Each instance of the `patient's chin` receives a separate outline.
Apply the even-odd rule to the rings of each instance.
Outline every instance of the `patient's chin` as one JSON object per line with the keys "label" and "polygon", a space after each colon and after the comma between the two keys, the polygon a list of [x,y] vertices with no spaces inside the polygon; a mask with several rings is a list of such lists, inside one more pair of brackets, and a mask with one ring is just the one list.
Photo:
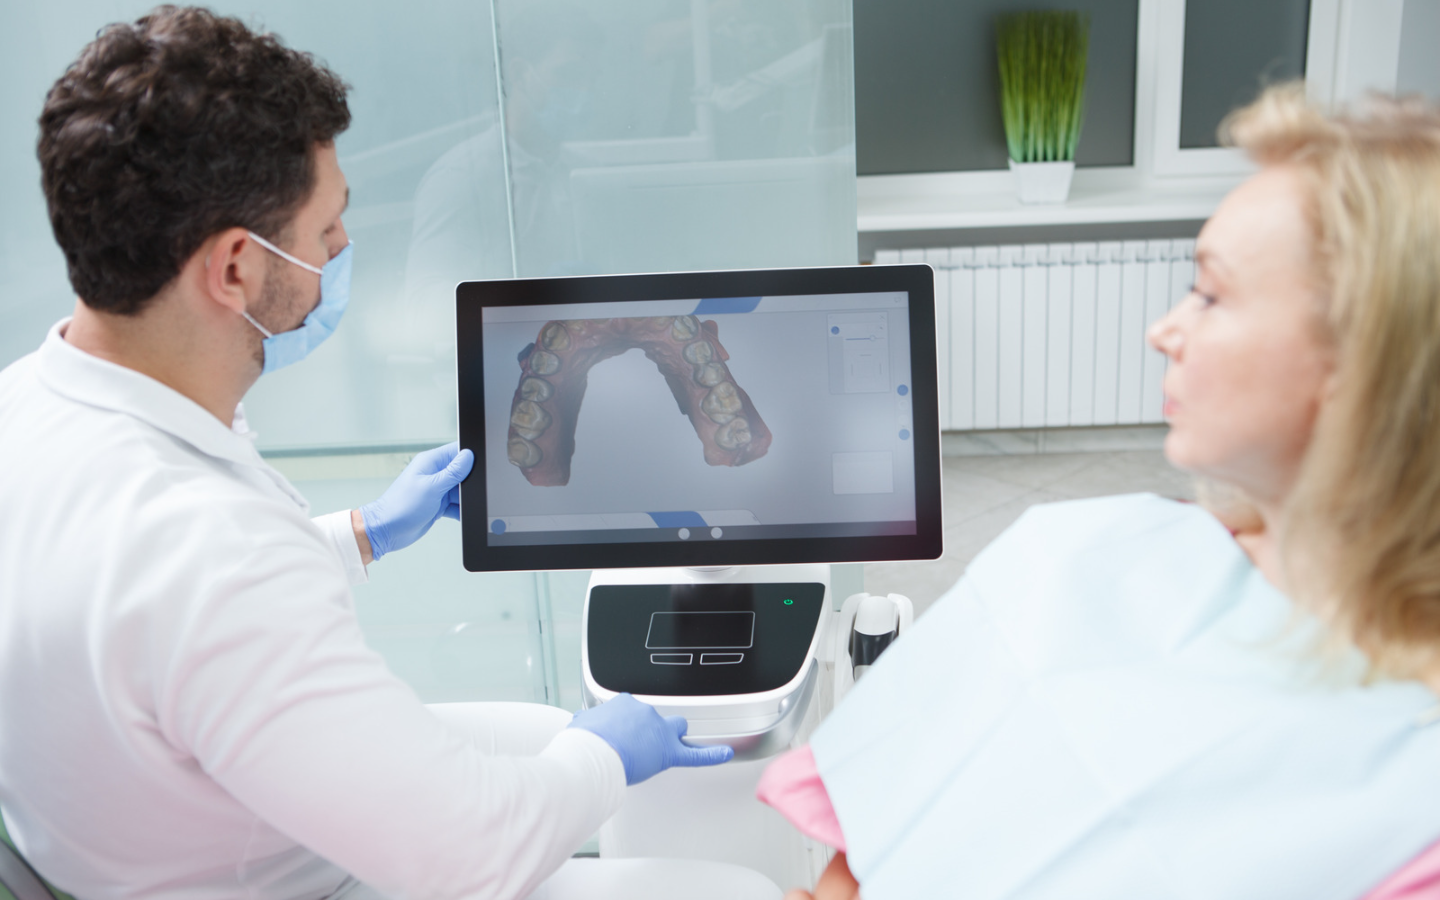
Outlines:
{"label": "patient's chin", "polygon": [[1172,424],[1163,444],[1163,452],[1166,460],[1170,465],[1199,479],[1218,483],[1231,481],[1225,474],[1235,468],[1236,460],[1243,458],[1245,454],[1225,441],[1216,441],[1215,435],[1183,425]]}
{"label": "patient's chin", "polygon": [[1166,459],[1172,466],[1190,472],[1195,472],[1192,454],[1192,449],[1181,429],[1172,424],[1165,438],[1163,446],[1163,452]]}

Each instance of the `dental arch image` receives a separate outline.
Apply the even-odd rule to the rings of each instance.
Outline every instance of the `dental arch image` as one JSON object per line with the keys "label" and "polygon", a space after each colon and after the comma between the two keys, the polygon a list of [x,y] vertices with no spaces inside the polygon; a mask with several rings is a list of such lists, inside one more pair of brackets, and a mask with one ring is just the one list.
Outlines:
{"label": "dental arch image", "polygon": [[681,413],[688,417],[702,445],[705,462],[712,466],[742,466],[766,455],[773,437],[748,395],[736,382],[725,362],[731,357],[720,342],[717,322],[685,315],[546,321],[535,340],[518,354],[521,374],[512,400],[507,439],[507,457],[534,486],[564,486],[569,482],[577,422],[591,370],[596,364],[635,348],[641,349],[664,377]]}

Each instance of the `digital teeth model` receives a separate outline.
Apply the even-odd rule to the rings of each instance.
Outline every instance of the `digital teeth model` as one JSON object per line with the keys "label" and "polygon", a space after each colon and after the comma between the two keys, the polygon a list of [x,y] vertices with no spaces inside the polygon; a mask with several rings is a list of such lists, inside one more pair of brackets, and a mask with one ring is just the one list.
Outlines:
{"label": "digital teeth model", "polygon": [[718,324],[688,316],[549,321],[542,326],[536,340],[519,354],[521,375],[512,403],[507,446],[508,461],[520,468],[532,486],[562,486],[568,483],[578,415],[588,382],[588,372],[596,363],[638,347],[655,363],[668,384],[683,414],[688,416],[704,448],[704,459],[711,466],[741,466],[765,455],[773,437],[745,392],[734,382],[725,362],[730,357],[718,339]]}

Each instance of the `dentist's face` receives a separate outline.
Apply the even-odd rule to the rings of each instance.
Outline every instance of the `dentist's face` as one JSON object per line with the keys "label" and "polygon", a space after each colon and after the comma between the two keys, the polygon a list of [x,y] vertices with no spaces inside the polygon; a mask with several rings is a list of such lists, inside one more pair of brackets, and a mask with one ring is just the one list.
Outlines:
{"label": "dentist's face", "polygon": [[1172,426],[1164,447],[1168,459],[1179,467],[1240,488],[1258,502],[1277,502],[1289,492],[1310,439],[1334,362],[1322,317],[1323,301],[1314,283],[1313,237],[1304,213],[1304,197],[1297,173],[1285,167],[1267,167],[1226,197],[1196,241],[1197,285],[1183,302],[1149,329],[1148,342],[1170,359],[1165,382],[1165,416]]}
{"label": "dentist's face", "polygon": [[[335,148],[332,144],[317,145],[314,152],[315,182],[311,195],[298,211],[282,237],[281,249],[320,269],[350,242],[340,217],[348,205],[348,186],[338,164]],[[320,302],[320,277],[273,254],[264,251],[267,258],[266,276],[260,300],[252,314],[276,334],[299,327]]]}

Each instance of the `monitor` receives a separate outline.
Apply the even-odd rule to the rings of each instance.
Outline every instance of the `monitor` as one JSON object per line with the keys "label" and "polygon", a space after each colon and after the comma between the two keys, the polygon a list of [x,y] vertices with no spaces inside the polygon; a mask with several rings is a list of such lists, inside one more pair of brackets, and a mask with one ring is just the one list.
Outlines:
{"label": "monitor", "polygon": [[937,558],[942,542],[933,271],[926,265],[902,265],[469,281],[457,286],[459,442],[475,453],[475,468],[460,488],[464,565],[471,571],[754,565]]}

